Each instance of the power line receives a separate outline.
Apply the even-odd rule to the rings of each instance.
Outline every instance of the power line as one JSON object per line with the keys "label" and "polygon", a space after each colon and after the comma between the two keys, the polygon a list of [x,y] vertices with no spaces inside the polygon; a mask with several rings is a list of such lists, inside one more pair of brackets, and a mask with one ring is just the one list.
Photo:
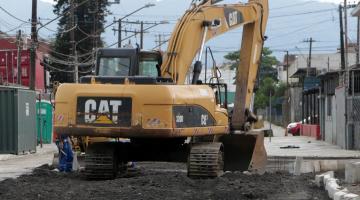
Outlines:
{"label": "power line", "polygon": [[58,56],[68,57],[72,57],[74,56],[64,54],[56,51],[51,48],[40,43],[39,42],[39,46],[41,46],[41,47],[46,49],[49,50],[49,51],[54,53],[55,54],[60,55]]}
{"label": "power line", "polygon": [[[324,9],[311,11],[305,12],[294,13],[288,14],[279,15],[273,16],[269,16],[269,19],[285,17],[289,17],[302,15],[311,14],[323,13],[324,12],[335,11],[338,9],[336,8],[332,8],[330,9]],[[174,17],[179,18],[182,16],[178,15],[143,15],[132,15],[133,17],[137,17],[150,18],[148,17],[159,18],[165,19],[168,17]],[[178,19],[174,19],[172,20],[165,20],[168,21],[178,21]],[[118,15],[123,16],[125,15],[117,14],[111,14],[114,15]]]}
{"label": "power line", "polygon": [[66,70],[60,69],[56,67],[52,66],[49,64],[44,62],[45,67],[48,68],[55,70],[59,72],[70,73],[74,73],[74,70],[68,71],[70,70]]}
{"label": "power line", "polygon": [[0,5],[0,9],[13,18],[21,22],[25,23],[29,23],[31,22],[27,21],[20,19],[12,14],[8,11],[2,7]]}
{"label": "power line", "polygon": [[336,8],[332,8],[330,9],[325,9],[312,11],[297,13],[292,14],[288,14],[273,16],[268,17],[271,19],[277,18],[288,17],[290,17],[302,15],[312,14],[316,13],[320,13],[332,11],[338,10]]}
{"label": "power line", "polygon": [[169,41],[169,39],[165,39],[165,35],[159,34],[155,36],[156,40],[155,38],[155,43],[157,43],[157,44],[154,48],[153,46],[153,50],[157,49],[161,51],[161,46],[165,44]]}
{"label": "power line", "polygon": [[14,31],[22,27],[23,26],[25,26],[23,25],[27,23],[23,23],[18,26],[9,30],[2,32],[5,33],[9,33]]}
{"label": "power line", "polygon": [[62,14],[61,14],[58,16],[50,20],[46,23],[41,26],[37,29],[37,31],[38,33],[40,29],[45,27],[55,21],[62,17],[67,15],[69,14],[76,9],[81,6],[88,2],[90,0],[85,0],[81,2],[75,6],[71,8],[67,8],[65,9],[66,11]]}
{"label": "power line", "polygon": [[332,21],[333,21],[332,19],[330,20],[328,19],[326,20],[319,21],[309,25],[305,26],[289,32],[279,35],[273,37],[270,39],[282,38],[283,36],[292,34],[297,33],[301,31],[308,30],[306,29],[313,28],[314,25],[321,24],[325,22]]}
{"label": "power line", "polygon": [[271,8],[270,7],[270,11],[277,10],[281,9],[286,8],[292,7],[305,5],[308,4],[314,3],[317,1],[309,1],[305,2],[293,4],[288,5],[279,7]]}
{"label": "power line", "polygon": [[4,20],[0,18],[0,24],[1,24],[6,27],[6,28],[11,29],[15,26],[14,25],[9,23]]}
{"label": "power line", "polygon": [[86,32],[79,27],[81,26],[78,26],[77,29],[86,36],[89,37],[94,37],[95,38],[101,36],[99,35],[93,35]]}

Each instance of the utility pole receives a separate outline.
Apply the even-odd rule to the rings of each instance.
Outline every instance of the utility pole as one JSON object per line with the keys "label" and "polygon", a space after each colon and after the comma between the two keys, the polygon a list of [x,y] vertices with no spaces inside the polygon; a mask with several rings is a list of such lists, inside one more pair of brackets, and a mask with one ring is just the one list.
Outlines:
{"label": "utility pole", "polygon": [[[268,113],[270,113],[269,117],[269,121],[270,127],[269,128],[272,132],[272,92],[270,88],[269,94],[270,98],[269,96],[269,108],[270,112]],[[271,135],[270,137],[270,142],[271,140]]]}
{"label": "utility pole", "polygon": [[161,50],[162,45],[166,43],[167,41],[165,39],[165,35],[161,34],[159,34],[155,36],[156,40],[155,38],[156,47],[154,47],[154,49],[157,48],[160,52]]}
{"label": "utility pole", "polygon": [[[309,46],[310,44],[309,51],[309,60],[308,67],[310,70],[311,66],[312,54],[312,46],[313,40],[311,36],[309,43],[310,43]],[[307,75],[309,76],[309,71]]]}
{"label": "utility pole", "polygon": [[35,79],[36,61],[36,52],[37,34],[37,0],[32,0],[32,9],[31,28],[31,40],[32,40],[31,44],[30,53],[30,81],[29,85],[31,90],[35,90]]}
{"label": "utility pole", "polygon": [[309,44],[309,52],[308,61],[307,74],[307,78],[310,74],[310,69],[312,65],[311,66],[312,56],[312,43],[315,42],[316,42],[311,36],[310,39],[304,41],[304,42],[308,42]]}
{"label": "utility pole", "polygon": [[348,31],[347,14],[347,0],[344,0],[344,21],[345,37],[345,67],[347,70],[348,66]]}
{"label": "utility pole", "polygon": [[71,30],[70,35],[70,42],[72,46],[72,54],[74,57],[74,70],[73,81],[76,83],[78,83],[78,73],[77,56],[76,52],[75,35],[75,31],[73,28],[75,25],[75,18],[74,11],[75,5],[75,0],[70,0],[70,10],[71,8],[70,15],[70,26]]}
{"label": "utility pole", "polygon": [[143,49],[144,48],[143,44],[145,43],[143,43],[144,37],[144,23],[145,22],[141,21],[140,26],[140,49]]}
{"label": "utility pole", "polygon": [[[114,20],[114,22],[118,21],[119,23],[118,28],[113,28],[113,32],[118,31],[118,47],[121,47],[121,42],[127,38],[123,39],[121,34],[123,30],[126,33],[134,33],[136,37],[139,33],[140,35],[140,43],[139,45],[142,50],[144,47],[144,36],[147,30],[161,24],[165,24],[169,23],[167,21],[153,22],[148,22],[140,21],[142,22],[136,21],[121,21],[121,19],[118,20]],[[123,29],[122,24],[131,24],[140,25],[140,31],[138,30],[131,30]],[[144,25],[152,25],[150,26],[145,28]]]}
{"label": "utility pole", "polygon": [[159,39],[158,41],[159,45],[159,50],[161,51],[162,42],[162,38],[161,34],[158,35]]}
{"label": "utility pole", "polygon": [[120,18],[118,21],[118,48],[121,48],[122,36],[122,21]]}
{"label": "utility pole", "polygon": [[360,61],[360,54],[359,56],[360,52],[359,53],[360,49],[360,18],[358,15],[357,20],[357,38],[356,53],[356,64],[359,65]]}
{"label": "utility pole", "polygon": [[289,87],[289,51],[286,51],[286,64],[287,78],[287,87]]}
{"label": "utility pole", "polygon": [[342,12],[343,8],[340,4],[339,6],[339,12],[340,28],[340,45],[341,61],[341,69],[344,70],[345,70],[345,57],[344,40],[344,35],[343,20],[343,16]]}
{"label": "utility pole", "polygon": [[22,76],[21,61],[21,57],[22,41],[21,30],[19,30],[17,36],[17,65],[17,84],[21,85],[22,83],[22,79],[21,81]]}
{"label": "utility pole", "polygon": [[75,52],[74,61],[75,67],[74,71],[75,75],[75,83],[78,83],[79,81],[78,65],[78,57],[76,49]]}

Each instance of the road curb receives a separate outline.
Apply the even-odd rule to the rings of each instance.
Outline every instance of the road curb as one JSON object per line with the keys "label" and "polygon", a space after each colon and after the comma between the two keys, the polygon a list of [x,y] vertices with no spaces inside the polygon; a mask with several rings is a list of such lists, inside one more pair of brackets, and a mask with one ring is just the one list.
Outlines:
{"label": "road curb", "polygon": [[327,191],[329,198],[336,200],[360,200],[360,196],[356,194],[351,193],[345,188],[338,185],[338,179],[334,178],[334,172],[332,171],[328,171],[328,172],[318,175],[315,176],[315,183],[318,187],[322,187]]}
{"label": "road curb", "polygon": [[17,155],[13,154],[0,154],[0,161],[4,161],[16,159],[19,159],[31,156],[39,156],[47,154],[51,154],[57,152],[57,150],[55,144],[47,144],[43,146],[45,147],[44,148],[40,148],[40,146],[37,146],[37,148],[36,152],[31,153],[27,152],[26,153]]}

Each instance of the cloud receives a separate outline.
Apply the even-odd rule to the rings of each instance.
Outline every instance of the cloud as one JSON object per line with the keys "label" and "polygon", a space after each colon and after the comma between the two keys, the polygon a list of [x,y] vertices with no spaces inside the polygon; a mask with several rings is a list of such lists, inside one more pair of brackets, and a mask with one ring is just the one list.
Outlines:
{"label": "cloud", "polygon": [[[343,4],[344,2],[344,0],[318,0],[316,1],[323,2],[332,3],[337,4],[341,4],[339,3]],[[359,0],[347,0],[348,4],[351,3],[351,4],[355,2],[357,2],[355,3],[359,2]]]}
{"label": "cloud", "polygon": [[55,1],[53,0],[41,0],[41,1],[46,3],[55,4]]}

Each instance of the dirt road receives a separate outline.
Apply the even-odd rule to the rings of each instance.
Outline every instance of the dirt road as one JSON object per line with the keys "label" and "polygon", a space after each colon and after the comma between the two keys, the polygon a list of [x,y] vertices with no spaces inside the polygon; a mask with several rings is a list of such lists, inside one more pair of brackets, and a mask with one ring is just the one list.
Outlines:
{"label": "dirt road", "polygon": [[53,171],[46,165],[36,169],[31,175],[24,175],[16,179],[10,179],[0,182],[0,199],[42,199],[46,200],[71,199],[85,200],[92,199],[212,199],[299,199],[312,199],[323,200],[328,199],[324,191],[315,187],[311,181],[314,176],[310,174],[297,177],[284,173],[266,174],[262,176],[254,175],[247,175],[240,173],[227,173],[219,178],[208,180],[194,180],[187,178],[185,171],[185,165],[174,163],[138,163],[136,169],[126,176],[114,180],[102,181],[88,181],[80,174],[64,174]]}

